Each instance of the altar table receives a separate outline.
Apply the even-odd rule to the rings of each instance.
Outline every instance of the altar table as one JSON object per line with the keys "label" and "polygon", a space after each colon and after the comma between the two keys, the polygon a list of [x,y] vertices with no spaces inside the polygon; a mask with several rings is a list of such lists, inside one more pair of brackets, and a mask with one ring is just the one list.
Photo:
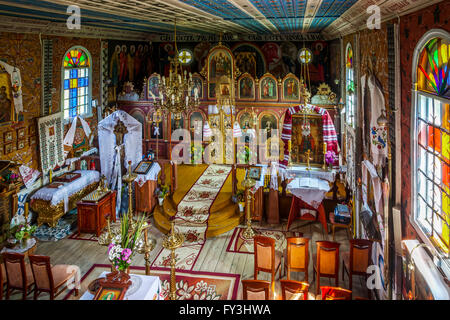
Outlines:
{"label": "altar table", "polygon": [[316,211],[318,215],[317,218],[310,214],[306,214],[300,218],[304,220],[319,220],[323,226],[326,233],[328,233],[328,229],[325,211],[322,202],[326,194],[330,189],[329,181],[318,178],[303,177],[299,178],[296,178],[288,184],[287,189],[293,194],[287,227],[287,231],[300,212],[301,209],[306,209]]}
{"label": "altar table", "polygon": [[[124,300],[162,300],[160,295],[161,291],[161,283],[159,277],[155,276],[138,275],[134,274],[130,274],[131,279],[133,283],[128,289],[125,295]],[[91,300],[95,297],[87,289],[86,292],[81,296],[79,300]],[[105,271],[101,273],[100,278],[104,278],[109,271]]]}
{"label": "altar table", "polygon": [[76,203],[82,198],[97,188],[100,178],[100,174],[98,171],[90,170],[77,170],[70,173],[78,173],[82,174],[79,178],[70,182],[62,182],[58,188],[50,188],[46,185],[40,189],[32,196],[30,205],[32,210],[38,213],[38,224],[48,223],[51,227],[55,227],[60,217],[72,209],[76,207]]}

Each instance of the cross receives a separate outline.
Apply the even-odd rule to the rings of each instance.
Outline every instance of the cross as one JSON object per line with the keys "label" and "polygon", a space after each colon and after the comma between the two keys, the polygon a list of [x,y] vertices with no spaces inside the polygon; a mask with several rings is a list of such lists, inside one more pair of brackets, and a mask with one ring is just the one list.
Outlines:
{"label": "cross", "polygon": [[120,119],[116,125],[115,124],[114,130],[114,134],[116,137],[116,144],[119,146],[123,144],[123,139],[124,135],[128,133],[128,131],[124,124]]}

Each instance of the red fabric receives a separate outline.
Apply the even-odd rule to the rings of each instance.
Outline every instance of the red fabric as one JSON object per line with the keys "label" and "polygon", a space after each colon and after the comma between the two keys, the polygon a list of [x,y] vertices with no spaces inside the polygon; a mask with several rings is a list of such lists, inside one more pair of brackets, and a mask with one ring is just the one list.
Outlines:
{"label": "red fabric", "polygon": [[[317,209],[316,209],[312,207],[300,199],[294,196],[293,195],[292,199],[290,211],[287,226],[287,230],[289,230],[289,228],[292,223],[297,217],[297,216],[302,208],[318,211],[318,219],[321,223],[326,233],[328,234],[328,230],[326,217],[324,208],[322,203]],[[299,218],[299,219],[306,220],[317,220],[315,219],[309,219],[304,216]]]}
{"label": "red fabric", "polygon": [[[339,152],[339,148],[335,128],[332,120],[327,110],[324,109],[317,106],[311,106],[314,111],[322,115],[323,133],[323,141],[327,143],[327,151],[333,151],[336,156]],[[286,111],[285,116],[282,132],[281,138],[284,143],[284,157],[282,161],[280,161],[280,167],[287,168],[290,157],[289,146],[289,142],[292,136],[292,115],[298,113],[302,111],[303,106],[296,106],[290,108]],[[337,156],[334,164],[334,165],[338,165],[338,161]]]}

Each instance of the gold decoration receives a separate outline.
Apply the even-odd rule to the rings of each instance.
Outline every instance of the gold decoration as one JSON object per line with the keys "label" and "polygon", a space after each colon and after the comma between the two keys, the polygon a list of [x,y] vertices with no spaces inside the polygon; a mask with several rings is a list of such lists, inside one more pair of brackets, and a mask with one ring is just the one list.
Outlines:
{"label": "gold decoration", "polygon": [[170,288],[170,292],[169,296],[170,300],[176,300],[176,281],[175,268],[176,264],[175,255],[175,249],[179,248],[183,244],[184,240],[184,235],[180,233],[176,233],[174,229],[174,223],[172,220],[171,224],[171,228],[170,235],[166,236],[163,240],[162,246],[166,249],[171,251],[171,269]]}
{"label": "gold decoration", "polygon": [[245,205],[246,215],[246,220],[247,227],[242,234],[245,239],[251,239],[255,236],[255,232],[252,230],[251,223],[251,216],[252,200],[253,198],[250,189],[254,187],[256,183],[254,179],[246,178],[242,183],[242,185],[245,189],[246,207]]}

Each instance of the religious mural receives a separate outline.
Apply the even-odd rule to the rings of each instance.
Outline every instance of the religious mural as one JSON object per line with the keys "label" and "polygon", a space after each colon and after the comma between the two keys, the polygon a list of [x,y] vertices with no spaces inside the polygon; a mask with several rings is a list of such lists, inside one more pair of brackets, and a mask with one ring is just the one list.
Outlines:
{"label": "religious mural", "polygon": [[292,74],[291,74],[287,76],[286,77],[283,81],[282,89],[283,93],[283,100],[288,101],[298,101],[299,99],[299,80]]}
{"label": "religious mural", "polygon": [[150,76],[155,70],[153,60],[153,47],[147,42],[139,42],[109,41],[108,48],[109,63],[108,66],[108,76],[110,81],[109,86],[112,90],[115,90],[117,95],[122,91],[124,83],[128,81],[132,82],[138,94],[142,91],[143,83],[143,79]]}
{"label": "religious mural", "polygon": [[263,100],[269,101],[278,100],[278,96],[277,81],[273,76],[269,75],[265,75],[260,81],[259,85],[260,95],[260,99]]}
{"label": "religious mural", "polygon": [[238,95],[239,99],[248,100],[254,100],[255,98],[255,82],[251,76],[247,73],[242,76],[239,80],[238,85],[239,89],[239,93]]}

